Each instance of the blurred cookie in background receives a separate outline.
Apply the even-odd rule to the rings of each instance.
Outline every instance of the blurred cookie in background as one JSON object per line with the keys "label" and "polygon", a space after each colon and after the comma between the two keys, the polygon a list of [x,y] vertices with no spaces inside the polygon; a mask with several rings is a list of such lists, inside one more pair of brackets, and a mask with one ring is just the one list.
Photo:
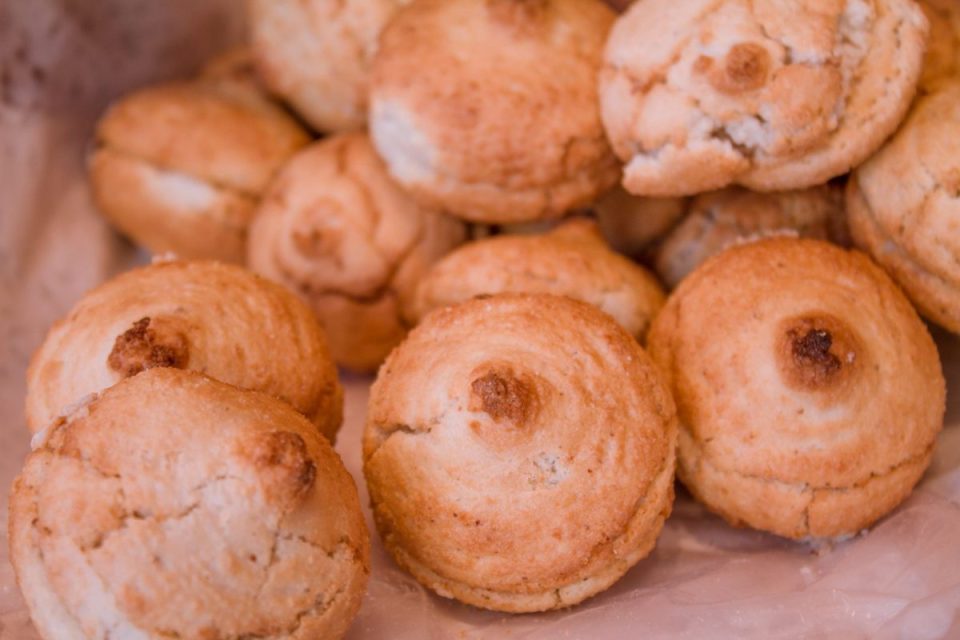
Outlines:
{"label": "blurred cookie in background", "polygon": [[284,100],[316,131],[328,133],[363,129],[366,125],[368,88],[371,63],[377,48],[380,32],[398,9],[410,1],[404,0],[249,0],[247,4],[253,54],[257,70],[269,90]]}
{"label": "blurred cookie in background", "polygon": [[315,143],[295,156],[270,187],[250,229],[249,267],[298,293],[316,313],[327,332],[333,357],[339,364],[356,371],[374,371],[394,346],[402,340],[410,324],[407,316],[416,284],[434,262],[466,240],[466,227],[462,222],[414,202],[391,178],[365,133],[340,134]]}
{"label": "blurred cookie in background", "polygon": [[843,205],[843,188],[838,185],[826,185],[803,190],[774,193],[755,193],[739,187],[734,187],[701,195],[693,199],[687,216],[669,232],[656,249],[655,269],[668,288],[674,288],[685,277],[709,257],[738,242],[767,235],[785,234],[833,241],[842,245],[849,244]]}
{"label": "blurred cookie in background", "polygon": [[247,228],[264,188],[282,164],[297,150],[308,143],[311,138],[293,118],[245,81],[228,81],[218,77],[150,86],[134,92],[114,103],[97,124],[95,149],[89,159],[89,172],[94,201],[105,217],[123,233],[155,255],[171,252],[182,258],[207,258],[242,264],[246,251]]}

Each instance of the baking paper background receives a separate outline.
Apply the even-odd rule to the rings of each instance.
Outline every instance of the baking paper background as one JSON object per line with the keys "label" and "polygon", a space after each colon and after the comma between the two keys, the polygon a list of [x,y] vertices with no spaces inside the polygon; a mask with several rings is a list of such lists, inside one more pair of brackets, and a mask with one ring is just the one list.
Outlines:
{"label": "baking paper background", "polygon": [[[819,551],[759,533],[733,529],[701,509],[682,490],[655,552],[610,590],[572,610],[542,615],[509,616],[475,610],[428,594],[392,564],[373,535],[373,571],[366,600],[348,637],[352,640],[375,638],[658,638],[751,637],[938,638],[960,635],[960,340],[935,330],[949,384],[947,421],[933,466],[910,500],[866,535]],[[232,0],[167,0],[155,3],[130,0],[0,0],[0,439],[0,640],[36,639],[6,556],[6,493],[30,446],[23,417],[24,373],[30,356],[51,323],[66,313],[84,291],[145,258],[119,239],[94,212],[84,180],[83,163],[96,117],[110,100],[135,86],[192,73],[205,58],[242,38],[242,3]],[[369,378],[344,376],[347,393],[346,422],[337,447],[367,500],[360,470],[359,436],[364,418]]]}

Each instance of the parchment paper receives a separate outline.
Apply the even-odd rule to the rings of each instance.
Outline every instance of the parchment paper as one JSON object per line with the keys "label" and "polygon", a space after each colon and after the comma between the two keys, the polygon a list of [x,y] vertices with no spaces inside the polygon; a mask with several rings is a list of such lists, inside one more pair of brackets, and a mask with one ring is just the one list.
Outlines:
{"label": "parchment paper", "polygon": [[[834,637],[927,638],[960,637],[960,402],[960,340],[935,330],[950,385],[948,415],[933,467],[908,502],[867,534],[833,547],[816,550],[755,532],[732,529],[694,503],[682,490],[655,552],[607,592],[569,611],[540,615],[510,616],[480,611],[430,595],[393,565],[373,535],[373,572],[367,596],[348,638],[575,638]],[[0,531],[0,640],[36,639],[6,557],[6,493],[28,450],[29,438],[23,419],[24,374],[29,357],[49,327],[87,290],[118,271],[145,260],[102,222],[91,206],[82,164],[95,118],[112,98],[141,84],[191,73],[211,54],[240,39],[242,31],[241,3],[233,0],[170,0],[155,3],[131,0],[0,0],[0,419]],[[359,440],[370,379],[346,376],[347,418],[337,447],[367,501],[360,471]]]}

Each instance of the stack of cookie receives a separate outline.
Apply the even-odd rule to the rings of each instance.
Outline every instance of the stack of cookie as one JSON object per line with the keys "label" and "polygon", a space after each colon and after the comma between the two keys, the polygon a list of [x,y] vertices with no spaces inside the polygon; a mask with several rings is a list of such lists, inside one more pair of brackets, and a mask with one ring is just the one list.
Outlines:
{"label": "stack of cookie", "polygon": [[134,241],[164,258],[91,291],[49,334],[30,367],[27,413],[36,440],[11,502],[11,556],[35,621],[45,637],[340,637],[359,607],[369,566],[368,538],[353,483],[331,447],[342,419],[342,393],[335,366],[376,374],[362,440],[364,471],[379,538],[398,564],[437,594],[488,609],[522,613],[568,607],[604,590],[650,553],[672,508],[676,476],[701,503],[730,522],[798,540],[854,536],[903,502],[928,466],[943,418],[945,387],[936,346],[917,312],[955,333],[960,326],[960,5],[948,0],[829,0],[810,6],[759,0],[635,0],[621,15],[599,0],[251,0],[251,47],[215,60],[194,80],[142,89],[111,106],[98,126],[90,170],[93,193],[105,216]]}

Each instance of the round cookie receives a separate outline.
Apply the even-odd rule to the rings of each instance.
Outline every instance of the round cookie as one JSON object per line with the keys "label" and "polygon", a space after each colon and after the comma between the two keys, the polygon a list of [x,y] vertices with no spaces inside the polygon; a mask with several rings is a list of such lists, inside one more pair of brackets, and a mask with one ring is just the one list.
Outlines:
{"label": "round cookie", "polygon": [[308,307],[286,290],[237,266],[201,261],[173,261],[157,263],[127,272],[88,292],[65,317],[53,326],[32,359],[27,375],[26,417],[29,428],[35,432],[46,427],[71,406],[125,378],[154,367],[171,367],[198,371],[238,387],[262,391],[285,400],[314,423],[321,433],[333,441],[342,421],[342,389],[322,330]]}
{"label": "round cookie", "polygon": [[46,640],[82,640],[86,638],[263,638],[288,639],[339,638],[346,632],[361,603],[369,570],[369,540],[354,483],[333,449],[308,421],[282,401],[215,381],[197,373],[161,367],[124,380],[36,437],[32,451],[12,490],[9,515],[11,561],[35,625]]}
{"label": "round cookie", "polygon": [[943,83],[960,80],[960,3],[955,0],[918,0],[930,24],[930,36],[920,84],[921,92],[929,93],[934,91]]}
{"label": "round cookie", "polygon": [[617,186],[596,202],[593,206],[601,231],[612,248],[619,252],[632,257],[641,257],[660,239],[682,219],[688,210],[689,202],[684,198],[647,198],[634,196]]}
{"label": "round cookie", "polygon": [[912,0],[825,0],[816,4],[739,0],[647,0],[633,4],[615,23],[607,43],[600,85],[603,122],[616,154],[626,163],[622,185],[633,194],[649,196],[683,196],[737,184],[759,191],[799,189],[823,183],[861,163],[897,128],[912,100],[922,68],[928,24],[919,6]]}
{"label": "round cookie", "polygon": [[459,303],[476,296],[507,292],[563,295],[592,304],[613,317],[632,335],[642,341],[655,315],[664,304],[665,296],[659,284],[645,269],[609,249],[592,220],[575,219],[564,223],[548,233],[534,236],[499,236],[467,244],[449,254],[432,267],[417,287],[414,305],[414,317],[418,320],[435,308]]}
{"label": "round cookie", "polygon": [[132,240],[156,254],[172,252],[183,258],[207,258],[239,263],[244,261],[247,227],[263,189],[283,162],[310,139],[308,135],[284,110],[270,102],[250,84],[218,75],[216,69],[213,76],[196,81],[157,85],[141,89],[121,99],[108,110],[97,125],[96,148],[89,160],[89,172],[94,201],[107,219]]}
{"label": "round cookie", "polygon": [[393,347],[403,339],[408,327],[406,315],[417,281],[434,262],[466,239],[466,226],[457,220],[418,205],[391,180],[365,133],[338,135],[313,144],[293,158],[270,187],[252,225],[248,261],[251,268],[299,293],[313,308],[327,332],[334,361],[356,371],[374,371]]}
{"label": "round cookie", "polygon": [[420,0],[399,11],[382,35],[372,74],[370,123],[371,137],[394,178],[419,200],[473,222],[510,223],[557,217],[576,207],[587,205],[615,183],[620,169],[602,130],[597,102],[596,79],[604,39],[615,14],[599,0]]}
{"label": "round cookie", "polygon": [[960,158],[957,143],[960,138],[960,81],[953,81],[934,93],[919,99],[907,121],[885,147],[853,174],[847,189],[848,218],[854,241],[890,273],[925,317],[955,333],[960,333]]}
{"label": "round cookie", "polygon": [[764,235],[787,234],[833,241],[843,244],[848,243],[843,210],[843,190],[837,187],[825,185],[804,190],[772,193],[758,193],[735,187],[701,195],[694,199],[687,217],[669,233],[657,249],[655,264],[656,271],[666,285],[672,289],[702,262],[732,244]]}
{"label": "round cookie", "polygon": [[247,5],[254,55],[261,77],[270,90],[287,101],[309,125],[322,133],[364,129],[367,116],[367,99],[370,69],[381,31],[397,10],[411,0],[251,0]]}
{"label": "round cookie", "polygon": [[904,500],[927,468],[945,412],[945,387],[937,350],[923,323],[896,285],[864,255],[810,239],[770,238],[732,248],[712,258],[683,281],[655,321],[648,340],[651,355],[669,379],[679,414],[678,476],[696,498],[734,525],[746,525],[795,539],[849,536],[869,526]]}
{"label": "round cookie", "polygon": [[372,388],[363,446],[364,468],[375,518],[384,545],[400,566],[437,594],[479,607],[510,612],[540,611],[571,606],[609,587],[652,549],[672,506],[676,424],[673,401],[656,368],[634,339],[606,315],[588,304],[556,296],[501,294],[434,311],[388,358]]}

